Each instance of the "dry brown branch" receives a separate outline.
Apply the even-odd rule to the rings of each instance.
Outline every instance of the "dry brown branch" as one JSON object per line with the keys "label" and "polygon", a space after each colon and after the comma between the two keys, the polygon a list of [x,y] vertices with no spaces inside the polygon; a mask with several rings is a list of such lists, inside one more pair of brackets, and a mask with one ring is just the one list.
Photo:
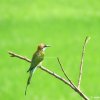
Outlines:
{"label": "dry brown branch", "polygon": [[[39,67],[39,68],[44,71],[53,76],[59,80],[66,84],[76,92],[85,100],[89,100],[87,96],[80,90],[75,86],[75,87],[69,82],[60,76],[46,68],[42,66]],[[27,58],[14,53],[9,51],[8,53],[12,56],[10,57],[16,57],[20,59],[24,60],[31,63],[31,62],[32,61]]]}
{"label": "dry brown branch", "polygon": [[73,83],[65,72],[60,61],[58,57],[57,58],[58,62],[60,66],[63,73],[69,82],[75,87],[74,83]]}
{"label": "dry brown branch", "polygon": [[87,36],[85,39],[83,46],[82,54],[81,59],[80,65],[80,69],[78,81],[78,89],[80,89],[80,85],[82,77],[82,72],[84,59],[84,56],[86,44],[87,44],[90,38],[90,37]]}

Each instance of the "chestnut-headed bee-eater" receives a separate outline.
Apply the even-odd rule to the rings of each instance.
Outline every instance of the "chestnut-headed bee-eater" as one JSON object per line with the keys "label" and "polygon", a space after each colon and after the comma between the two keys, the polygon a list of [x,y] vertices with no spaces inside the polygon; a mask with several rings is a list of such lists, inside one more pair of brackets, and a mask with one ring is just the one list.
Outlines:
{"label": "chestnut-headed bee-eater", "polygon": [[25,96],[26,94],[27,88],[30,83],[32,76],[32,75],[38,66],[40,65],[44,58],[45,49],[48,47],[51,47],[48,45],[46,45],[42,43],[40,45],[39,44],[35,53],[34,53],[32,58],[30,67],[27,72],[29,72],[29,76],[27,82],[26,88],[25,91]]}

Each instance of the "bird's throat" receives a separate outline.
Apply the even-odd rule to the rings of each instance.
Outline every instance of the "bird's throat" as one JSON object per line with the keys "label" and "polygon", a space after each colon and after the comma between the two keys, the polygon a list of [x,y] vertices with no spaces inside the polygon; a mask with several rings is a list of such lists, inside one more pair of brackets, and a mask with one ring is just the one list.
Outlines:
{"label": "bird's throat", "polygon": [[44,51],[47,49],[45,48],[41,49]]}

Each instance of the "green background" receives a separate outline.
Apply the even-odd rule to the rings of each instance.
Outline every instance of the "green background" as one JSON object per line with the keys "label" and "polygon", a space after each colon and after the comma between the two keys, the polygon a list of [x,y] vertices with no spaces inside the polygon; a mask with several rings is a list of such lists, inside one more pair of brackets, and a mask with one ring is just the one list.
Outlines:
{"label": "green background", "polygon": [[49,69],[57,73],[62,76],[63,76],[58,63],[56,57],[59,57],[66,72],[77,86],[77,82],[79,73],[79,69],[82,47],[83,43],[86,36],[90,36],[92,38],[87,45],[85,55],[83,70],[83,75],[81,85],[81,89],[89,98],[93,100],[97,97],[100,97],[100,83],[99,79],[100,73],[100,20],[100,0],[0,0],[0,100],[81,100],[81,97],[69,87],[53,77],[39,69],[36,71],[32,78],[31,84],[28,88],[27,94],[25,97],[24,93],[28,76],[26,72],[30,65],[30,64],[24,61],[14,58],[9,57],[8,51],[12,51],[21,55],[26,56],[31,59],[32,56],[37,47],[38,44],[42,42],[51,45],[52,47],[46,50],[46,56],[43,65]]}

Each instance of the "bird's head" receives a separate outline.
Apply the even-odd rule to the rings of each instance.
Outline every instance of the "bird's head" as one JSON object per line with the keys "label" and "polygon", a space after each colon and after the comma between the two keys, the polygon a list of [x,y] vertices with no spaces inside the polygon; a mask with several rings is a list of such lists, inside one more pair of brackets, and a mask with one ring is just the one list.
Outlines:
{"label": "bird's head", "polygon": [[43,50],[44,51],[47,47],[51,47],[50,46],[43,43],[42,43],[38,45],[38,50]]}

